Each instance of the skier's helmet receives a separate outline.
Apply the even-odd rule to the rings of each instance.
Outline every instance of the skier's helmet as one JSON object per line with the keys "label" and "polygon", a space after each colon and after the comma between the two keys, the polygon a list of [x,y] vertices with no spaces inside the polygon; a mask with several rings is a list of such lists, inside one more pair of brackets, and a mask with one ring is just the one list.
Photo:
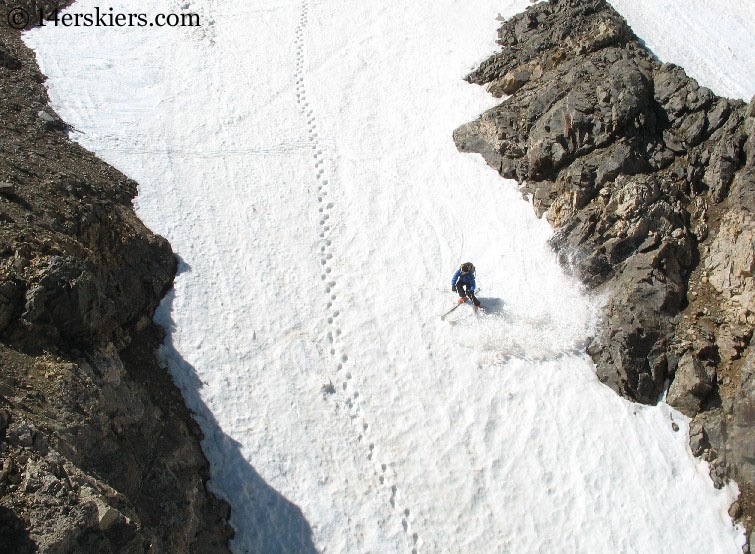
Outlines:
{"label": "skier's helmet", "polygon": [[473,273],[475,270],[474,265],[470,262],[466,262],[461,265],[461,269],[462,273]]}

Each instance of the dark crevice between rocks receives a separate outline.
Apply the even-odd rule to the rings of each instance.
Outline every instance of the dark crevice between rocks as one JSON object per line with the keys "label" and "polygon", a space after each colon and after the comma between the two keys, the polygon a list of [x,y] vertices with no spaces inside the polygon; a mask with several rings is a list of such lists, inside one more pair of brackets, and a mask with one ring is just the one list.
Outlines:
{"label": "dark crevice between rocks", "polygon": [[467,77],[504,101],[454,132],[454,139],[460,151],[478,153],[504,177],[518,180],[539,215],[545,214],[556,230],[550,242],[564,267],[578,276],[594,293],[607,297],[601,329],[586,349],[595,361],[600,380],[627,398],[647,404],[657,403],[665,392],[669,403],[693,418],[693,429],[708,429],[709,445],[698,452],[711,462],[711,476],[718,487],[728,478],[736,479],[743,491],[734,516],[752,530],[755,435],[753,408],[752,329],[755,324],[755,291],[752,278],[755,229],[755,104],[719,97],[693,80],[679,66],[661,63],[632,32],[625,20],[604,1],[561,0],[538,4],[503,23],[499,31],[500,50]]}

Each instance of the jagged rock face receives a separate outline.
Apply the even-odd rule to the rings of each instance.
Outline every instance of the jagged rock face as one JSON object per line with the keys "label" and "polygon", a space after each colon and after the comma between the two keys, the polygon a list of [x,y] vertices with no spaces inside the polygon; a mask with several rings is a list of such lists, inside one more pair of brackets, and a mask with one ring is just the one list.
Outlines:
{"label": "jagged rock face", "polygon": [[737,313],[740,323],[751,323],[747,316],[755,312],[755,285],[752,278],[755,271],[755,214],[744,209],[734,208],[723,216],[717,236],[712,241],[708,255],[704,260],[704,265],[710,284],[728,305],[730,311]]}
{"label": "jagged rock face", "polygon": [[17,32],[0,25],[0,217],[0,552],[225,552],[232,531],[228,525],[229,507],[208,492],[209,466],[200,449],[201,434],[167,372],[154,358],[162,333],[151,322],[152,313],[171,284],[177,265],[168,242],[150,232],[133,213],[131,203],[137,184],[67,139],[68,128],[51,112],[33,54],[23,46]]}
{"label": "jagged rock face", "polygon": [[[745,376],[755,318],[752,274],[755,267],[755,104],[720,98],[688,77],[680,67],[655,61],[624,21],[604,0],[558,0],[539,4],[503,23],[498,33],[502,51],[482,63],[467,80],[487,87],[494,96],[512,95],[498,105],[455,131],[454,138],[460,151],[478,153],[503,176],[520,181],[539,215],[544,213],[557,230],[551,241],[565,268],[577,274],[588,287],[605,300],[603,326],[588,348],[602,381],[627,398],[644,403],[657,403],[670,380],[667,401],[691,417],[699,414],[696,444],[712,463],[713,476],[738,475],[747,488],[753,484],[749,462],[753,457],[752,444],[743,437],[752,431],[752,378]],[[755,509],[745,503],[744,518],[751,518]]]}
{"label": "jagged rock face", "polygon": [[[10,409],[0,413],[0,494],[0,504],[10,508],[22,524],[11,532],[7,528],[11,513],[0,513],[0,542],[25,540],[40,552],[223,552],[232,533],[227,525],[229,507],[206,492],[209,467],[199,448],[200,431],[190,418],[168,376],[150,357],[160,338],[152,326],[133,336],[132,343],[120,353],[111,346],[92,353],[90,361],[72,361],[56,356],[29,356],[1,347],[0,352],[4,366],[3,387]],[[12,389],[7,383],[23,384],[24,389]]]}
{"label": "jagged rock face", "polygon": [[[538,5],[504,24],[499,33],[503,51],[483,63],[468,79],[487,86],[495,93],[512,92],[513,96],[454,133],[459,149],[479,153],[504,176],[522,181],[539,214],[545,213],[557,229],[552,245],[562,254],[562,261],[598,292],[608,292],[606,333],[596,339],[590,350],[598,359],[601,378],[621,393],[641,402],[656,402],[681,353],[668,354],[677,314],[685,307],[688,277],[699,262],[699,245],[708,237],[712,208],[727,199],[737,175],[742,187],[752,185],[751,175],[744,172],[747,112],[744,103],[720,98],[685,75],[681,67],[659,64],[641,45],[621,17],[603,2],[561,1]],[[740,304],[748,302],[751,283],[752,237],[745,230],[753,225],[745,212],[716,223],[724,232],[711,244],[712,284],[741,280]]]}
{"label": "jagged rock face", "polygon": [[699,413],[701,406],[702,400],[708,397],[713,389],[715,377],[715,370],[701,361],[690,351],[686,351],[679,361],[674,380],[669,389],[667,399],[670,404],[687,413]]}
{"label": "jagged rock face", "polygon": [[734,464],[737,469],[739,479],[749,483],[755,483],[755,347],[755,339],[750,344],[747,356],[741,368],[740,381],[737,391],[734,406],[733,421],[731,427],[731,442],[736,445],[731,451],[734,458]]}

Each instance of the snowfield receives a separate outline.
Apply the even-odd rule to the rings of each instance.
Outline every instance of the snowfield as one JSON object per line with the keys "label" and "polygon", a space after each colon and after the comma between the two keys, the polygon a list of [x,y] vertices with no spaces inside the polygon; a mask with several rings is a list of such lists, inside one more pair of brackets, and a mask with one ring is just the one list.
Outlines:
{"label": "snowfield", "polygon": [[609,0],[616,10],[623,15],[634,31],[661,61],[681,65],[689,75],[718,95],[750,101],[755,93],[755,57],[753,53],[755,22],[755,2],[748,0],[687,0],[683,2],[671,0]]}
{"label": "snowfield", "polygon": [[[81,132],[73,138],[140,183],[136,211],[150,228],[168,238],[180,260],[180,273],[155,317],[169,332],[161,354],[205,432],[204,449],[212,465],[212,489],[231,503],[235,552],[740,552],[745,537],[726,514],[737,487],[717,490],[687,446],[687,419],[667,406],[633,405],[599,383],[583,346],[597,324],[598,306],[560,269],[546,242],[552,231],[517,191],[477,157],[456,152],[451,132],[497,102],[481,88],[464,83],[463,76],[496,49],[497,14],[508,17],[526,8],[528,0],[417,0],[410,2],[323,0],[139,2],[112,1],[114,12],[198,12],[202,28],[40,28],[25,35],[47,76],[53,108]],[[673,1],[614,2],[659,57],[685,65],[691,57],[702,83],[720,93],[753,94],[753,17],[738,20],[740,32],[721,32],[693,11],[674,6],[674,14],[686,14],[685,26],[662,27]],[[478,318],[464,305],[449,324],[437,317],[454,304],[449,281],[459,262],[473,260],[488,313]],[[68,11],[93,12],[96,1],[80,0]],[[701,31],[688,52],[690,30]]]}

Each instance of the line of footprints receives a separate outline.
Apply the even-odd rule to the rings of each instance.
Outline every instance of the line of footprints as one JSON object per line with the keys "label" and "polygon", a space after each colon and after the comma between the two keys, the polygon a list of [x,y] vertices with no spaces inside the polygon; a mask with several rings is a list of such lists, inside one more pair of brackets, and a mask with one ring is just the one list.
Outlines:
{"label": "line of footprints", "polygon": [[[334,206],[333,202],[328,201],[329,181],[326,175],[323,152],[320,146],[316,120],[307,100],[304,71],[304,42],[303,33],[308,21],[308,0],[303,0],[300,19],[296,29],[296,100],[307,122],[309,139],[313,156],[317,182],[317,195],[319,216],[320,260],[323,271],[321,275],[327,300],[325,305],[329,329],[327,333],[327,338],[330,345],[330,353],[336,364],[336,369],[341,378],[340,386],[346,398],[345,403],[350,418],[358,433],[357,440],[368,444],[366,458],[376,464],[375,474],[381,486],[389,487],[386,481],[387,464],[374,461],[375,445],[367,440],[369,436],[369,424],[362,418],[359,402],[360,394],[351,385],[352,375],[348,368],[348,354],[338,352],[338,341],[341,331],[337,324],[339,312],[334,306],[337,297],[335,291],[336,283],[331,274],[330,260],[332,259],[330,233],[331,229],[329,212]],[[401,509],[398,502],[398,488],[394,483],[390,488],[390,505],[399,512],[403,528],[412,547],[412,554],[417,554],[419,539],[418,533],[412,531],[409,519],[411,512],[408,508]],[[331,382],[322,389],[324,398],[337,393],[336,388]]]}

